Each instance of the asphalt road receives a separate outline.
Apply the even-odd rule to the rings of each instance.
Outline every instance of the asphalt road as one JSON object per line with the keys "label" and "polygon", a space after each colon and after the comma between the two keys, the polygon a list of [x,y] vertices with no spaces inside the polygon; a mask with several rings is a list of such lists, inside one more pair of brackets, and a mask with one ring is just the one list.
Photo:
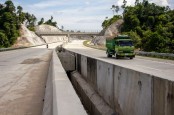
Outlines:
{"label": "asphalt road", "polygon": [[53,44],[49,44],[49,49],[46,48],[46,45],[37,47],[24,49],[8,51],[4,52],[0,52],[0,115],[40,115],[42,114],[43,104],[43,100],[45,92],[45,85],[47,78],[48,70],[50,61],[52,54],[52,48],[56,48],[54,47],[60,44],[55,43]]}
{"label": "asphalt road", "polygon": [[82,41],[76,40],[75,40],[70,43],[64,46],[67,49],[71,51],[85,55],[91,57],[96,58],[103,61],[116,65],[127,68],[131,69],[145,73],[162,78],[167,79],[171,81],[174,81],[174,61],[170,60],[158,59],[145,57],[137,56],[132,60],[124,58],[125,59],[115,59],[114,57],[110,58],[108,58],[105,51],[95,49],[83,46]]}

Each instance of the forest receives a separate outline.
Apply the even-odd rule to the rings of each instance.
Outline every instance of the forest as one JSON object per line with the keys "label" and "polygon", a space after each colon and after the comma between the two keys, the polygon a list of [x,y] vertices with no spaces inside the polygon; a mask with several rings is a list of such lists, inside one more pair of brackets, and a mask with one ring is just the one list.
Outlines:
{"label": "forest", "polygon": [[[31,30],[32,31],[34,31],[34,27],[36,26],[37,19],[34,15],[27,12],[23,12],[23,8],[20,6],[15,7],[12,1],[10,0],[8,0],[3,4],[0,3],[0,48],[5,48],[9,47],[14,44],[17,39],[20,35],[20,30],[21,24],[25,24],[27,28]],[[53,17],[51,15],[51,19],[48,20],[44,22],[44,18],[40,18],[42,19],[38,22],[38,25],[42,24],[46,24],[51,25],[57,27],[57,23],[53,21]]]}
{"label": "forest", "polygon": [[174,10],[170,9],[169,6],[163,7],[165,6],[159,6],[154,3],[150,3],[146,0],[143,0],[143,2],[139,2],[139,0],[136,0],[134,6],[128,6],[126,5],[127,1],[123,0],[123,4],[121,7],[113,5],[111,9],[117,13],[121,8],[123,11],[122,15],[114,15],[112,18],[108,19],[108,17],[103,21],[102,26],[105,29],[114,22],[118,20],[119,19],[123,19],[124,21],[121,31],[122,34],[126,34],[130,36],[134,42],[135,47],[140,50],[149,52],[170,53],[174,53]]}

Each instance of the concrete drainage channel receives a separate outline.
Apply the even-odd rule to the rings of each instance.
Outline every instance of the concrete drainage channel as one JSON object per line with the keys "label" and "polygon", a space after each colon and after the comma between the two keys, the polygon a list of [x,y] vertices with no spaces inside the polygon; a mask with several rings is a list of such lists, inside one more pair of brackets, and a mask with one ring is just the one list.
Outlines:
{"label": "concrete drainage channel", "polygon": [[56,53],[56,50],[53,50],[53,53],[52,58],[50,64],[49,70],[46,87],[44,101],[43,114],[41,115],[87,115],[86,111],[84,109],[83,105],[82,105],[80,100],[75,92],[71,83],[68,78],[66,73],[62,66],[62,65]]}
{"label": "concrete drainage channel", "polygon": [[58,55],[65,70],[66,70],[71,81],[85,108],[90,115],[173,115],[174,111],[174,82],[169,80],[164,79],[134,70],[128,68],[122,67],[105,62],[95,58],[86,56],[62,49],[63,50],[59,50]]}
{"label": "concrete drainage channel", "polygon": [[76,57],[77,55],[66,51],[63,49],[64,50],[59,50],[63,48],[57,48],[59,49],[57,53],[60,60],[64,68],[65,69],[70,80],[73,85],[73,86],[76,91],[76,92],[79,96],[86,110],[89,115],[120,115],[116,113],[102,98],[96,91],[92,86],[91,88],[91,84],[88,83],[76,69],[77,69],[76,61],[77,63]]}

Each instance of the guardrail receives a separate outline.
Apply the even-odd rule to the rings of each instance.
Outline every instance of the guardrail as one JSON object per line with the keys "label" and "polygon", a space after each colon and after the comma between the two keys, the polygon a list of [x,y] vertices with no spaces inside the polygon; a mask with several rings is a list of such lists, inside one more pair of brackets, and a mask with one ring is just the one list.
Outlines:
{"label": "guardrail", "polygon": [[136,50],[136,55],[144,56],[153,57],[161,58],[170,59],[174,60],[174,54],[170,53],[161,53],[151,52],[137,51]]}

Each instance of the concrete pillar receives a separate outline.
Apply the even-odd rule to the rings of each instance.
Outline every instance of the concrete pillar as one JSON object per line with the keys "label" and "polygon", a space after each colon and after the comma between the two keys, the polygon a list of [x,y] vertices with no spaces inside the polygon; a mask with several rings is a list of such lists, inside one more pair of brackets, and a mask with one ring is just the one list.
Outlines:
{"label": "concrete pillar", "polygon": [[68,36],[68,42],[70,42],[70,34],[66,35]]}

